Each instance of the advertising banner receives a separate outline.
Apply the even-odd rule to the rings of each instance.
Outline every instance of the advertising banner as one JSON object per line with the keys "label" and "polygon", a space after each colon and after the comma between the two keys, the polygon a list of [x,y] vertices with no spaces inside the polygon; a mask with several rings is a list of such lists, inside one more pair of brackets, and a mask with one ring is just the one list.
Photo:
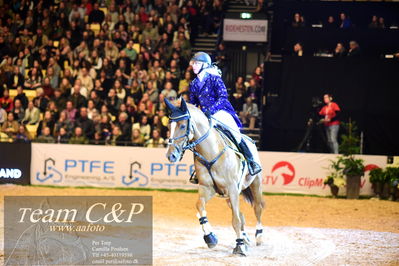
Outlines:
{"label": "advertising banner", "polygon": [[193,157],[187,153],[183,160],[178,163],[173,164],[169,162],[165,156],[166,152],[166,148],[148,148],[104,146],[82,145],[58,144],[48,144],[32,143],[32,163],[31,178],[32,184],[67,186],[121,187],[177,188],[190,189],[194,189],[198,187],[188,182],[190,175],[194,169],[193,162]]}
{"label": "advertising banner", "polygon": [[[169,163],[166,157],[166,148],[147,148],[81,145],[45,144],[33,143],[32,151],[31,183],[36,184],[66,186],[124,187],[146,187],[150,188],[195,189],[199,187],[188,182],[190,174],[194,171],[193,156],[187,151],[183,160],[177,163]],[[277,152],[260,152],[260,157],[263,169],[262,176],[263,191],[277,193],[295,193],[321,195],[330,195],[330,189],[322,183],[328,174],[328,167],[331,160],[335,159],[337,155],[329,154],[295,153]],[[376,156],[362,155],[357,157],[364,159],[366,167],[366,173],[361,182],[361,195],[373,195],[368,177],[371,169],[378,167],[382,168],[386,166],[387,156]]]}
{"label": "advertising banner", "polygon": [[224,41],[238,41],[243,42],[241,41],[250,42],[267,42],[268,20],[256,20],[250,19],[252,20],[234,19],[224,19],[223,38]]}
{"label": "advertising banner", "polygon": [[[333,154],[296,153],[276,152],[260,152],[260,155],[263,168],[263,191],[267,192],[284,193],[295,193],[319,195],[331,195],[329,187],[322,183],[328,174],[328,167],[332,160],[336,159],[337,155]],[[387,156],[382,156],[360,155],[356,158],[362,158],[366,167],[365,176],[361,178],[361,186],[360,195],[373,195],[371,184],[369,181],[369,171],[377,167],[381,168],[385,167],[387,162]],[[341,194],[345,189],[340,189]]]}
{"label": "advertising banner", "polygon": [[22,143],[0,143],[0,184],[10,183],[13,184],[23,184],[25,185],[30,183],[30,176],[31,154],[31,145]]}

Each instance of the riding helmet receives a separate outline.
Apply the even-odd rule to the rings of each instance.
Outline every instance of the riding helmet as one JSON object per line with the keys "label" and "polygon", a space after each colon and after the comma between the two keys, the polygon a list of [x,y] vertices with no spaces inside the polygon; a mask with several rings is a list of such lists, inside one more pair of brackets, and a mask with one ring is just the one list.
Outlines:
{"label": "riding helmet", "polygon": [[197,61],[207,63],[210,65],[212,64],[212,62],[211,58],[207,53],[203,52],[197,52],[197,54],[196,52],[190,62],[191,63],[195,61]]}

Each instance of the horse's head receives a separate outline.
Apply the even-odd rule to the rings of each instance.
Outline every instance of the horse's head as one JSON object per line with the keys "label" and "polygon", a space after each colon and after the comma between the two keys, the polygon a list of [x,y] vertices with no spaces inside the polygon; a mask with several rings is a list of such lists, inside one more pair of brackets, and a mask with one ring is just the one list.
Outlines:
{"label": "horse's head", "polygon": [[171,103],[167,98],[164,99],[165,103],[170,112],[170,137],[168,141],[168,149],[166,155],[169,161],[173,163],[181,160],[189,142],[193,139],[194,136],[190,124],[190,114],[186,103],[184,99],[181,99],[180,106],[176,106]]}

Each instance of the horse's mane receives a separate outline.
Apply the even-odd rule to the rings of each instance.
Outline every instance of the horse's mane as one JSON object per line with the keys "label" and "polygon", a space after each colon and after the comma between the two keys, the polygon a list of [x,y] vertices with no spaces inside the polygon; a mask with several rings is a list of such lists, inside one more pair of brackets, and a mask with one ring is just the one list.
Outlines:
{"label": "horse's mane", "polygon": [[[191,116],[202,120],[207,120],[206,116],[205,115],[202,111],[201,109],[190,103],[186,102],[187,107],[189,112]],[[175,107],[180,108],[181,104],[181,98],[179,98],[172,102],[172,103]]]}
{"label": "horse's mane", "polygon": [[203,115],[204,115],[200,108],[199,108],[194,105],[190,103],[187,103],[187,106],[190,113],[194,112],[201,113]]}
{"label": "horse's mane", "polygon": [[194,117],[202,120],[207,121],[209,120],[207,118],[201,109],[192,104],[188,103],[187,102],[187,107],[189,112],[191,116],[191,117],[196,116]]}

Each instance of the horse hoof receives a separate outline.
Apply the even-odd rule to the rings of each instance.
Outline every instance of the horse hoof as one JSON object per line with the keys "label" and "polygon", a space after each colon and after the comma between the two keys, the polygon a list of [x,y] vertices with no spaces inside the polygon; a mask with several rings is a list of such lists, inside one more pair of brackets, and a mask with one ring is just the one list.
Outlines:
{"label": "horse hoof", "polygon": [[245,245],[238,245],[234,248],[233,253],[233,254],[243,256],[247,256],[247,249]]}
{"label": "horse hoof", "polygon": [[208,248],[213,248],[217,245],[218,241],[217,236],[212,232],[207,235],[204,235],[204,239],[205,241],[208,246]]}
{"label": "horse hoof", "polygon": [[236,242],[237,243],[235,248],[233,250],[233,254],[236,254],[242,256],[246,256],[247,254],[247,246],[245,244],[243,239],[237,239]]}

